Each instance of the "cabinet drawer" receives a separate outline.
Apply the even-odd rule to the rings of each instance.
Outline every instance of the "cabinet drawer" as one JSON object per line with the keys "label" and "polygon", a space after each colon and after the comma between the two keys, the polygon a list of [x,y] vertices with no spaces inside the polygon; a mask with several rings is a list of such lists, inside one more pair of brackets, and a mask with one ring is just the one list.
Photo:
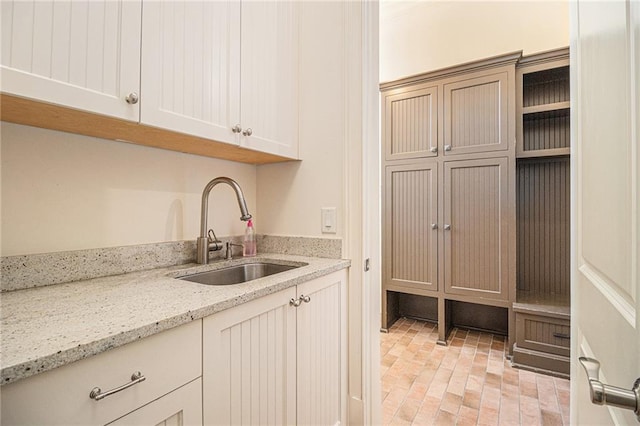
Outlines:
{"label": "cabinet drawer", "polygon": [[[201,376],[201,321],[198,320],[103,353],[14,383],[0,388],[2,408],[2,423],[14,425],[26,424],[103,425],[124,415]],[[131,374],[139,370],[147,379],[128,388],[97,401],[88,396],[96,386],[105,392],[131,382]]]}
{"label": "cabinet drawer", "polygon": [[569,356],[570,346],[570,320],[520,313],[516,313],[516,343],[518,347],[564,356]]}
{"label": "cabinet drawer", "polygon": [[173,425],[178,426],[202,426],[202,383],[200,377],[186,385],[119,419],[106,426],[135,426],[144,425],[169,426]]}

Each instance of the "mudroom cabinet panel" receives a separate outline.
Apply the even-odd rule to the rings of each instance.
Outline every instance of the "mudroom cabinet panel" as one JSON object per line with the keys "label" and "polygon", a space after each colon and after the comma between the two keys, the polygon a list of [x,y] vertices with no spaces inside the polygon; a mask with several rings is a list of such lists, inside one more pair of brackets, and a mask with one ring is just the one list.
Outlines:
{"label": "mudroom cabinet panel", "polygon": [[517,235],[517,294],[513,309],[516,315],[516,341],[513,351],[513,366],[568,377],[570,372],[570,252],[570,124],[569,49],[565,48],[525,57],[517,69],[518,93],[518,132],[516,177]]}
{"label": "mudroom cabinet panel", "polygon": [[438,233],[437,216],[438,212],[437,193],[437,162],[423,162],[422,163],[397,166],[388,166],[386,170],[385,225],[384,245],[386,265],[384,279],[386,285],[423,290],[437,290],[437,237]]}
{"label": "mudroom cabinet panel", "polygon": [[383,121],[383,131],[385,143],[385,160],[395,160],[411,158],[434,157],[438,152],[438,136],[437,131],[438,105],[437,98],[438,88],[434,86],[419,88],[415,90],[407,90],[396,91],[386,95],[384,99],[385,117]]}
{"label": "mudroom cabinet panel", "polygon": [[508,210],[508,158],[497,158],[465,161],[446,162],[444,173],[444,202],[445,292],[453,294],[470,295],[485,298],[506,300],[508,296],[508,240],[509,232],[507,220]]}
{"label": "mudroom cabinet panel", "polygon": [[444,152],[445,156],[449,155],[508,150],[509,117],[508,72],[503,72],[459,81],[444,85]]}

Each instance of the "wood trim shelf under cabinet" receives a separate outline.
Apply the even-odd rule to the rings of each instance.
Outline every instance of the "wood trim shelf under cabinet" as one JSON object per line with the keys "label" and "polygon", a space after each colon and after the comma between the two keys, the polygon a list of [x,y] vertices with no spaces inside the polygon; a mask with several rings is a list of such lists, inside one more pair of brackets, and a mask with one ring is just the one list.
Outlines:
{"label": "wood trim shelf under cabinet", "polygon": [[265,164],[290,161],[296,161],[291,159],[248,149],[224,143],[145,125],[65,107],[27,99],[3,93],[0,96],[0,120],[25,125],[61,131],[88,136],[136,144],[250,164]]}

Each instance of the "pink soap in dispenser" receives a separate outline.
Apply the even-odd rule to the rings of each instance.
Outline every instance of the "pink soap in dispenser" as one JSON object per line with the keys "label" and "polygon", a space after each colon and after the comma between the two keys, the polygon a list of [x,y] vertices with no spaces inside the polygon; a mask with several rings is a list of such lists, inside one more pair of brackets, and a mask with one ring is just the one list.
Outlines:
{"label": "pink soap in dispenser", "polygon": [[255,229],[254,231],[252,220],[248,220],[247,225],[245,232],[243,244],[243,256],[248,257],[255,256],[257,253],[257,247]]}

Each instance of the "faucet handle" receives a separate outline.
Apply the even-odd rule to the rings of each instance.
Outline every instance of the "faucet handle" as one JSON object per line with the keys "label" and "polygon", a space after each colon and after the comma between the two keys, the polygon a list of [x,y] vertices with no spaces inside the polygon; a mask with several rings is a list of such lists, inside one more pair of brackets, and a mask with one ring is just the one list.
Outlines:
{"label": "faucet handle", "polygon": [[222,249],[222,241],[218,240],[213,229],[209,229],[208,234],[209,250],[217,251]]}

